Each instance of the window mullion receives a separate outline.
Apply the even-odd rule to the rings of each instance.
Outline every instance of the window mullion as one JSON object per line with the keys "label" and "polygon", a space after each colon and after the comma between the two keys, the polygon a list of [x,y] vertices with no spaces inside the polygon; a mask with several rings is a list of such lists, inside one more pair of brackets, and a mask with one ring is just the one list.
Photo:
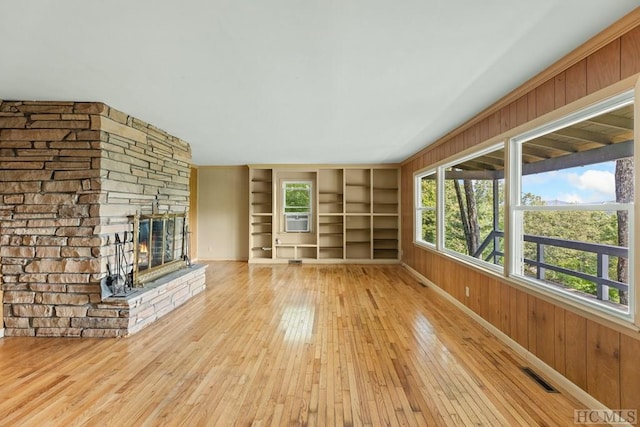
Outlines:
{"label": "window mullion", "polygon": [[438,250],[442,251],[444,248],[445,207],[445,197],[444,193],[445,177],[445,168],[441,166],[437,168],[436,175],[436,234],[435,245]]}
{"label": "window mullion", "polygon": [[521,144],[512,139],[506,146],[506,151],[505,155],[508,161],[505,163],[506,189],[507,193],[505,210],[506,214],[505,223],[505,276],[521,273],[523,266],[523,234],[522,213],[518,208],[520,207],[521,189]]}

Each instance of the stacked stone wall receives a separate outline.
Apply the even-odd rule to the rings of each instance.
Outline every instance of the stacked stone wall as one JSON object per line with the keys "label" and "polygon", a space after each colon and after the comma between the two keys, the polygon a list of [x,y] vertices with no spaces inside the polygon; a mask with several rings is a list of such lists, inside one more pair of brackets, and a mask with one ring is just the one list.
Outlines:
{"label": "stacked stone wall", "polygon": [[162,211],[186,212],[189,202],[189,181],[191,154],[188,144],[152,126],[100,103],[0,101],[0,262],[5,334],[11,336],[113,336],[122,334],[103,331],[117,329],[129,321],[113,318],[113,313],[96,308],[102,301],[101,282],[114,266],[116,234],[121,239],[132,232],[129,216],[137,212],[150,212],[155,207]]}

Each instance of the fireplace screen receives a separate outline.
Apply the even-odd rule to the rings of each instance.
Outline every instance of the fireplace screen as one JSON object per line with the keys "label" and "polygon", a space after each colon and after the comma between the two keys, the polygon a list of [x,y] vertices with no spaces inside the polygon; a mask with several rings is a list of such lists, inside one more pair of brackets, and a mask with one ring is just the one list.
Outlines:
{"label": "fireplace screen", "polygon": [[186,252],[187,230],[184,212],[180,214],[165,214],[143,215],[136,216],[134,222],[134,285],[139,286],[146,281],[152,280],[156,278],[185,266],[188,258]]}

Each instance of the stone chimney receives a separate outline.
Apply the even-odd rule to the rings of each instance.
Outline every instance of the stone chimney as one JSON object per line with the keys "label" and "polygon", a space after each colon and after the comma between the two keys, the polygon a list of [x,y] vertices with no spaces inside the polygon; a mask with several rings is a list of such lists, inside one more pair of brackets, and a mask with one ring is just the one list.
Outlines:
{"label": "stone chimney", "polygon": [[160,211],[186,212],[189,205],[190,148],[187,143],[159,129],[100,103],[0,101],[0,258],[5,334],[9,336],[126,336],[134,321],[129,312],[104,303],[101,296],[101,282],[113,266],[115,251],[115,236],[132,232],[130,218],[135,212],[150,213],[156,200]]}

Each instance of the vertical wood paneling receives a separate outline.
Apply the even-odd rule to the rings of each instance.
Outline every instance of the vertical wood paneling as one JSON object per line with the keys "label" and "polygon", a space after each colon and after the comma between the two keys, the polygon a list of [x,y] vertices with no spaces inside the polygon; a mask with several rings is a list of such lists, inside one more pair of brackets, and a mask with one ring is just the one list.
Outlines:
{"label": "vertical wood paneling", "polygon": [[515,338],[518,343],[525,348],[528,348],[528,310],[527,293],[513,289],[516,291],[516,304],[515,327],[516,335],[515,333]]}
{"label": "vertical wood paneling", "polygon": [[[482,315],[480,302],[482,289],[478,286],[478,282],[474,280],[477,275],[475,272],[468,272],[464,275],[469,279],[463,281],[459,281],[460,286],[458,286],[455,292],[456,296],[460,301],[464,302],[476,313]],[[466,291],[465,287],[469,287],[469,297],[466,297]],[[457,270],[458,275],[463,269],[459,268]]]}
{"label": "vertical wood paneling", "polygon": [[512,102],[510,105],[510,112],[509,110],[510,118],[510,127],[509,129],[516,127],[518,125],[517,106],[517,100],[516,102]]}
{"label": "vertical wood paneling", "polygon": [[535,299],[536,321],[535,335],[536,345],[536,350],[535,354],[543,361],[550,366],[555,366],[555,309],[553,304],[540,299]]}
{"label": "vertical wood paneling", "polygon": [[511,306],[510,302],[511,296],[511,287],[507,285],[500,283],[500,295],[501,299],[500,304],[500,330],[506,334],[506,335],[511,336],[510,318],[511,314]]}
{"label": "vertical wood paneling", "polygon": [[473,126],[472,125],[471,132],[472,136],[470,140],[471,144],[472,145],[465,146],[465,149],[470,148],[478,144],[482,141],[480,137],[481,133],[481,129],[480,123],[478,123]]}
{"label": "vertical wood paneling", "polygon": [[620,80],[621,72],[620,43],[620,39],[618,39],[590,55],[587,59],[587,93],[592,93],[610,85]]}
{"label": "vertical wood paneling", "polygon": [[539,116],[539,115],[536,110],[536,106],[537,102],[536,97],[536,91],[534,90],[530,92],[529,92],[527,96],[527,105],[528,103],[527,110],[527,116],[528,120],[526,121],[530,121],[533,120]]}
{"label": "vertical wood paneling", "polygon": [[519,343],[518,336],[518,327],[517,323],[518,313],[518,308],[517,301],[518,291],[516,288],[509,286],[509,296],[510,300],[509,311],[509,336],[514,340]]}
{"label": "vertical wood paneling", "polygon": [[477,313],[479,293],[476,288],[478,282],[474,280],[475,272],[465,269],[453,262],[450,262],[449,271],[455,270],[456,281],[450,281],[449,285],[452,293],[455,298],[464,303],[466,298],[465,286],[470,286],[470,294],[469,301],[473,310]]}
{"label": "vertical wood paneling", "polygon": [[637,27],[621,37],[621,78],[623,79],[640,72],[640,26]]}
{"label": "vertical wood paneling", "polygon": [[507,131],[511,128],[511,106],[512,104],[509,105],[501,109],[500,114],[500,133],[503,133]]}
{"label": "vertical wood paneling", "polygon": [[587,95],[586,59],[577,63],[565,71],[566,90],[565,95],[567,105],[568,104]]}
{"label": "vertical wood paneling", "polygon": [[527,347],[532,354],[537,354],[537,342],[536,337],[537,321],[536,300],[538,299],[528,294],[527,299],[527,312],[528,316],[527,331],[528,346]]}
{"label": "vertical wood paneling", "polygon": [[545,114],[554,110],[555,106],[555,79],[551,79],[540,86],[535,90],[536,112],[536,116],[540,116]]}
{"label": "vertical wood paneling", "polygon": [[[433,259],[430,265],[432,266],[427,277],[439,286],[446,290],[447,283],[442,279],[442,273],[446,265],[443,265],[441,257],[439,257],[429,252],[428,257]],[[426,252],[425,250],[420,252]]]}
{"label": "vertical wood paneling", "polygon": [[590,320],[587,320],[587,392],[609,407],[615,409],[620,408],[620,333]]}
{"label": "vertical wood paneling", "polygon": [[491,138],[500,134],[501,122],[501,111],[498,111],[490,116],[487,121],[488,127],[488,138]]}
{"label": "vertical wood paneling", "polygon": [[554,355],[554,368],[563,375],[565,375],[565,362],[566,364],[565,355],[566,348],[565,331],[565,309],[555,306],[554,323],[554,335],[555,337],[554,342],[555,346]]}
{"label": "vertical wood paneling", "polygon": [[461,151],[474,146],[479,142],[479,130],[477,124],[468,129],[463,133],[464,137],[464,142],[462,147],[458,147],[460,152]]}
{"label": "vertical wood paneling", "polygon": [[569,311],[565,311],[565,325],[566,335],[565,340],[566,344],[565,351],[565,367],[566,377],[571,381],[583,389],[587,390],[586,346],[586,319]]}
{"label": "vertical wood paneling", "polygon": [[564,72],[555,77],[554,84],[554,107],[559,108],[566,105],[566,73]]}
{"label": "vertical wood paneling", "polygon": [[524,124],[528,121],[528,99],[527,95],[522,96],[524,97],[519,98],[516,102],[516,122],[515,126],[518,126]]}
{"label": "vertical wood paneling", "polygon": [[487,288],[488,304],[485,301],[484,305],[488,305],[488,317],[487,320],[497,328],[500,328],[501,322],[500,312],[501,308],[501,301],[500,284],[494,279],[485,280]]}
{"label": "vertical wood paneling", "polygon": [[482,120],[479,124],[479,140],[481,141],[485,141],[490,138],[489,137],[489,118]]}
{"label": "vertical wood paneling", "polygon": [[620,348],[621,394],[621,409],[636,409],[640,412],[640,365],[639,361],[640,353],[640,339],[627,336],[628,335],[621,335]]}

